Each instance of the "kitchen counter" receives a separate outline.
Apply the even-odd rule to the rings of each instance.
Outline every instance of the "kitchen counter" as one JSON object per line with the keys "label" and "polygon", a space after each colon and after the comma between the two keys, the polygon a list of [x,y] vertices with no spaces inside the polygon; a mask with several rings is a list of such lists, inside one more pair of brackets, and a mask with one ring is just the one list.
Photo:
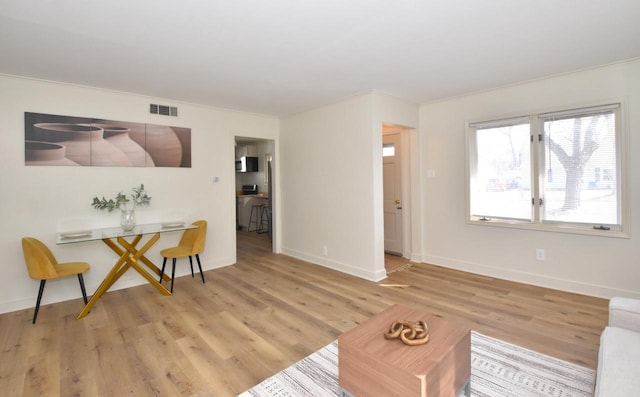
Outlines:
{"label": "kitchen counter", "polygon": [[246,197],[261,198],[268,199],[269,197],[266,193],[250,194],[244,194],[241,192],[237,192],[236,196],[239,198],[242,197]]}
{"label": "kitchen counter", "polygon": [[250,194],[243,194],[240,190],[236,194],[236,225],[238,230],[247,230],[249,222],[251,208],[254,203],[265,204],[268,199],[269,201],[269,197],[266,193]]}

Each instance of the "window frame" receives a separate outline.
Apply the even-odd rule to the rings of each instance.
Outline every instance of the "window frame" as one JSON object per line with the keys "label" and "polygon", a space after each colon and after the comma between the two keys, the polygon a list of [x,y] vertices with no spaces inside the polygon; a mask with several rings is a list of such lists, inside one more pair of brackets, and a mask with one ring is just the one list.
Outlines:
{"label": "window frame", "polygon": [[[630,238],[630,218],[628,181],[629,177],[628,146],[628,135],[626,102],[620,99],[616,99],[581,105],[560,107],[547,110],[515,115],[474,120],[465,122],[465,157],[467,162],[466,169],[466,211],[465,218],[467,224],[566,233],[621,238]],[[542,211],[539,201],[543,194],[541,183],[545,173],[545,166],[544,143],[537,144],[539,134],[544,141],[544,117],[553,114],[579,114],[583,111],[588,111],[600,108],[608,109],[614,105],[618,107],[613,109],[615,120],[616,152],[618,192],[618,203],[617,207],[620,225],[606,230],[595,229],[596,224],[546,220],[541,219]],[[478,159],[476,133],[479,127],[508,125],[519,120],[528,120],[531,140],[530,150],[531,193],[532,205],[531,220],[500,217],[482,218],[471,214],[472,186],[477,169]]]}

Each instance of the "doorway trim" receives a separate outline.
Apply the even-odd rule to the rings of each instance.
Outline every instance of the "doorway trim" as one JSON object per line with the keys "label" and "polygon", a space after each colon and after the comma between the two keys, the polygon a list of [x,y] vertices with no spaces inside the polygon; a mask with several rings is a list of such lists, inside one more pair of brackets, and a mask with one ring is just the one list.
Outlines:
{"label": "doorway trim", "polygon": [[393,130],[383,127],[382,141],[383,143],[382,155],[383,171],[383,202],[384,248],[385,254],[389,254],[397,256],[401,256],[404,251],[404,206],[403,175],[403,156],[402,133],[400,130]]}
{"label": "doorway trim", "polygon": [[[416,209],[419,204],[417,193],[419,190],[414,187],[417,182],[417,176],[418,172],[413,172],[412,169],[418,169],[418,164],[414,164],[417,158],[417,133],[415,128],[392,123],[382,123],[382,135],[400,133],[400,139],[401,160],[402,206],[402,257],[406,258],[410,260],[416,260],[414,250],[419,246],[415,243],[419,235],[414,229],[420,222],[412,222],[413,218],[418,215]],[[380,161],[384,161],[381,157]]]}
{"label": "doorway trim", "polygon": [[[273,142],[273,147],[270,153],[271,159],[271,167],[272,171],[271,176],[271,189],[272,197],[270,197],[271,204],[272,250],[273,253],[281,253],[281,233],[280,229],[281,219],[280,214],[281,206],[279,198],[280,196],[280,182],[279,153],[279,145],[278,138],[272,137],[263,137],[251,136],[239,133],[232,133],[231,146],[230,150],[235,164],[236,146],[237,139],[250,141],[261,142],[268,141]],[[237,251],[236,222],[234,218],[233,227],[233,263],[237,263]],[[233,171],[233,185],[234,213],[237,203],[237,191],[235,165]],[[261,159],[260,164],[264,164],[264,159]]]}

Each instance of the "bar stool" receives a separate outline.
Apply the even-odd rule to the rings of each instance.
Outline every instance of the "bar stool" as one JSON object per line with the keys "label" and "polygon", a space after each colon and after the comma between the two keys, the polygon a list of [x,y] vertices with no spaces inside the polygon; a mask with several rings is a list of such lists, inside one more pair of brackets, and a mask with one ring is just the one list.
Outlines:
{"label": "bar stool", "polygon": [[[249,232],[254,231],[258,231],[262,221],[261,216],[261,208],[264,204],[253,204],[251,208],[249,221],[247,231]],[[254,230],[251,229],[253,224],[254,226]]]}
{"label": "bar stool", "polygon": [[259,226],[257,230],[257,233],[267,233],[269,232],[270,220],[270,213],[268,203],[267,205],[266,203],[261,205],[260,212],[260,217]]}

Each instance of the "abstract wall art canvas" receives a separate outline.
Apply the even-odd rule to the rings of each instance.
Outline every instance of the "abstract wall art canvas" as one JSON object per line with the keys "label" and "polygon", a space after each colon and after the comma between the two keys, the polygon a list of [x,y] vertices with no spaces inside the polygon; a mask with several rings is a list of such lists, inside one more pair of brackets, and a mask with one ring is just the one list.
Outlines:
{"label": "abstract wall art canvas", "polygon": [[191,128],[186,128],[143,123],[136,123],[94,118],[54,115],[25,112],[25,165],[105,166],[136,167],[191,167]]}

